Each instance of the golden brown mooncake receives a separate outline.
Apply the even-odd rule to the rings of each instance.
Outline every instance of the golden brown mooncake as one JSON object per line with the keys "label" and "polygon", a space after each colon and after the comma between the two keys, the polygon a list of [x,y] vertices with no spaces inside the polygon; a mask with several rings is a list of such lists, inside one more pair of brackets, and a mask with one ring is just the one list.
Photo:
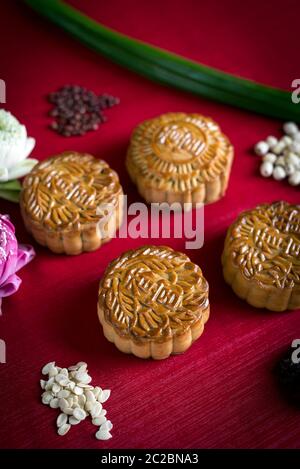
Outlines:
{"label": "golden brown mooncake", "polygon": [[36,165],[24,180],[21,195],[21,211],[26,227],[38,243],[49,248],[53,252],[74,255],[87,251],[92,251],[98,248],[112,237],[122,221],[122,196],[123,192],[117,174],[102,160],[97,159],[90,155],[69,151],[48,159]]}
{"label": "golden brown mooncake", "polygon": [[281,201],[270,204],[260,205],[252,210],[241,213],[237,219],[228,229],[222,259],[224,278],[237,295],[255,307],[264,308],[274,311],[281,311],[300,308],[300,206]]}
{"label": "golden brown mooncake", "polygon": [[156,118],[148,120],[137,126],[132,135],[126,161],[127,169],[131,178],[138,188],[139,192],[147,202],[190,203],[194,206],[197,203],[208,203],[217,201],[224,195],[227,187],[233,158],[233,147],[226,136],[221,132],[219,126],[211,119],[198,114],[172,113],[167,113]]}
{"label": "golden brown mooncake", "polygon": [[203,275],[200,267],[191,262],[186,255],[164,246],[144,246],[135,250],[131,250],[123,254],[109,265],[100,283],[98,302],[98,314],[105,336],[109,341],[114,343],[119,350],[125,353],[131,353],[141,358],[165,359],[171,354],[183,353],[202,333],[209,314],[208,284]]}

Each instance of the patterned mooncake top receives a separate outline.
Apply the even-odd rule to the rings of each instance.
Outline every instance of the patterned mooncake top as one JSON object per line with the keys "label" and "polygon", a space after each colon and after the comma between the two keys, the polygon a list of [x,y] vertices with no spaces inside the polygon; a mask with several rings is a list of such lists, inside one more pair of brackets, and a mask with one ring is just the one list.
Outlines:
{"label": "patterned mooncake top", "polygon": [[270,204],[263,204],[251,210],[242,213],[229,229],[225,245],[225,254],[230,256],[234,263],[248,279],[254,279],[263,285],[273,285],[279,288],[287,288],[300,287],[300,206],[291,205],[286,202],[281,201]]}
{"label": "patterned mooncake top", "polygon": [[200,184],[212,181],[224,173],[233,155],[233,148],[228,139],[221,132],[219,127],[212,119],[196,114],[174,113],[168,113],[142,123],[134,130],[127,156],[127,166],[133,180],[140,178],[144,179],[146,185],[163,190],[169,190],[173,192],[182,192],[196,189]]}
{"label": "patterned mooncake top", "polygon": [[195,323],[201,319],[203,312],[209,307],[208,292],[208,284],[203,275],[200,267],[191,262],[186,255],[164,246],[144,246],[138,249],[126,252],[110,264],[100,284],[99,295],[99,305],[104,312],[105,319],[116,329],[121,336],[127,336],[135,338],[157,340],[182,333]]}
{"label": "patterned mooncake top", "polygon": [[102,204],[112,204],[116,207],[118,196],[122,194],[122,189],[120,185],[118,175],[102,160],[97,159],[90,155],[73,152],[65,152],[57,156],[48,159],[36,165],[24,180],[21,198],[22,208],[26,217],[30,220],[50,230],[57,230],[80,229],[81,226],[98,222],[103,215],[100,209]]}

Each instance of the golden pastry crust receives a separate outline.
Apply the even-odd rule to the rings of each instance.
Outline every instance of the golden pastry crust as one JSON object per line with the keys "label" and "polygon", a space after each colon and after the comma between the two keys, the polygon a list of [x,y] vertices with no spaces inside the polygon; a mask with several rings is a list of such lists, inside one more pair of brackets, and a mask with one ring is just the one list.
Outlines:
{"label": "golden pastry crust", "polygon": [[167,113],[156,118],[143,122],[133,132],[127,155],[126,165],[130,176],[147,202],[190,203],[194,206],[197,203],[210,203],[218,200],[224,195],[227,188],[233,157],[233,148],[226,136],[221,132],[219,126],[212,119],[196,114],[174,113]]}
{"label": "golden pastry crust", "polygon": [[141,358],[165,359],[171,354],[183,353],[202,333],[209,314],[208,284],[203,275],[200,267],[192,263],[186,255],[164,246],[144,246],[138,249],[126,252],[110,264],[100,282],[98,304],[98,315],[106,338],[115,344],[118,349],[126,353],[131,353]]}
{"label": "golden pastry crust", "polygon": [[266,308],[273,311],[281,311],[300,308],[300,205],[291,205],[286,202],[281,201],[270,204],[263,204],[254,209],[241,213],[238,218],[228,229],[222,259],[224,277],[227,283],[231,285],[236,294],[255,307]]}
{"label": "golden pastry crust", "polygon": [[[64,253],[73,255],[97,249],[111,238],[122,221],[122,211],[123,207],[121,202],[123,193],[118,176],[103,160],[99,160],[90,155],[73,152],[65,152],[57,156],[47,159],[36,165],[26,177],[23,184],[21,195],[21,210],[26,228],[31,232],[36,241],[56,253]],[[106,206],[108,211],[103,210]]]}

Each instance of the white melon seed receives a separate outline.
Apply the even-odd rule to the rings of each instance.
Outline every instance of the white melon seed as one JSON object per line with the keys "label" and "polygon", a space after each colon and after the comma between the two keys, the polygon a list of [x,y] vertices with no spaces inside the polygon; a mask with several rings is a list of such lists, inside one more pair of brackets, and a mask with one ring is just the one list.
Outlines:
{"label": "white melon seed", "polygon": [[68,420],[68,418],[66,414],[62,413],[60,413],[59,416],[58,416],[56,421],[57,427],[61,427],[61,426],[66,424]]}
{"label": "white melon seed", "polygon": [[60,426],[57,431],[57,433],[61,436],[63,436],[67,434],[71,427],[71,425],[69,424],[65,424],[61,426]]}
{"label": "white melon seed", "polygon": [[107,440],[111,438],[112,436],[109,431],[105,431],[99,430],[95,435],[98,440]]}

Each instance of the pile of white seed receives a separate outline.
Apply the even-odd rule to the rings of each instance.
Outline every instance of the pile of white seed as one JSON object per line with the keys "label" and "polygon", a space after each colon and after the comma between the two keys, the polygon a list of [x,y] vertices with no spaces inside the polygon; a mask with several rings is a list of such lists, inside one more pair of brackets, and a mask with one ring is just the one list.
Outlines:
{"label": "pile of white seed", "polygon": [[48,380],[40,380],[40,385],[44,392],[42,394],[42,403],[49,406],[54,409],[60,409],[61,412],[58,416],[56,421],[57,427],[57,433],[62,436],[68,433],[72,425],[76,425],[85,419],[89,414],[92,419],[92,423],[99,428],[95,435],[98,440],[107,440],[112,437],[110,432],[113,427],[111,421],[106,419],[106,410],[103,409],[102,404],[107,401],[110,396],[111,390],[103,390],[97,386],[95,387],[90,384],[92,380],[88,373],[86,362],[80,362],[75,365],[68,368],[62,368],[55,365],[55,362],[50,362],[43,367],[42,374],[48,376]]}
{"label": "pile of white seed", "polygon": [[255,145],[254,150],[256,154],[262,157],[262,162],[260,168],[260,172],[263,177],[268,177],[272,176],[275,180],[281,180],[288,178],[289,184],[296,186],[300,185],[300,131],[297,125],[293,122],[288,122],[283,125],[283,130],[285,134],[282,138],[278,139],[276,137],[272,136],[267,137],[265,141],[260,141]]}

